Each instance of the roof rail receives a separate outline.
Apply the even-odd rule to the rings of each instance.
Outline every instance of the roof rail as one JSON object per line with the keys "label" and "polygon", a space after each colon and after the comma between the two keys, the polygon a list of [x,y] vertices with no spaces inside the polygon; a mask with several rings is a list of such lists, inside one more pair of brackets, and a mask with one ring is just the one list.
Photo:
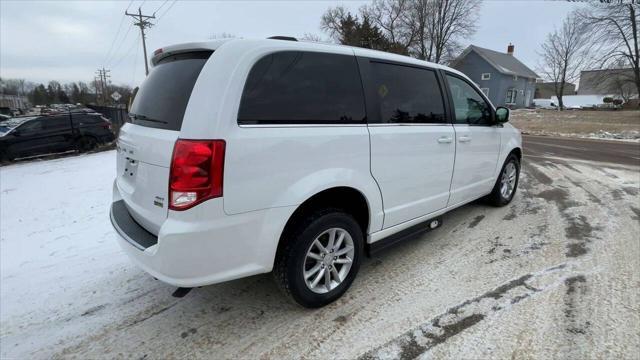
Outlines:
{"label": "roof rail", "polygon": [[285,36],[270,36],[272,37],[268,37],[268,39],[282,40],[291,41],[298,41],[295,37]]}

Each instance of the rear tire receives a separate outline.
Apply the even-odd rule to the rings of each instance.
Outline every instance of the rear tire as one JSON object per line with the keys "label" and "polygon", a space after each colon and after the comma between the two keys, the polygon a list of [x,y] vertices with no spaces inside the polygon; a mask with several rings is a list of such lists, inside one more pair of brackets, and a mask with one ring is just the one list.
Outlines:
{"label": "rear tire", "polygon": [[83,136],[77,140],[77,145],[76,145],[79,152],[87,152],[92,150],[96,148],[97,144],[97,140],[94,138],[90,136]]}
{"label": "rear tire", "polygon": [[273,275],[280,288],[297,303],[308,308],[315,308],[324,306],[341,297],[351,285],[357,274],[363,254],[364,241],[362,231],[359,225],[353,217],[341,210],[332,208],[321,210],[313,213],[298,222],[282,241],[287,241],[277,254],[274,266]]}
{"label": "rear tire", "polygon": [[486,198],[486,199],[491,205],[499,207],[504,206],[510,203],[515,195],[519,181],[520,167],[520,162],[518,158],[515,154],[510,154],[505,161],[492,191]]}

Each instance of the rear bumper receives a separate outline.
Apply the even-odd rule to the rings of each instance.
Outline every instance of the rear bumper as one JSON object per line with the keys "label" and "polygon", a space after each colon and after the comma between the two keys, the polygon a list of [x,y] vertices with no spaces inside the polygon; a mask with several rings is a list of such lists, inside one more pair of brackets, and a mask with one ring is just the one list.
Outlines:
{"label": "rear bumper", "polygon": [[111,218],[120,246],[136,265],[156,278],[169,284],[182,287],[191,287],[207,285],[271,271],[280,235],[285,224],[295,207],[283,207],[231,215],[225,215],[223,207],[223,198],[213,199],[200,204],[189,210],[177,212],[171,211],[161,227],[157,237],[147,231],[133,220],[114,186],[114,201],[111,208]]}
{"label": "rear bumper", "polygon": [[152,246],[157,244],[158,237],[149,232],[137,223],[131,216],[123,200],[119,200],[112,203],[110,214],[111,222],[118,234],[131,245],[142,251]]}

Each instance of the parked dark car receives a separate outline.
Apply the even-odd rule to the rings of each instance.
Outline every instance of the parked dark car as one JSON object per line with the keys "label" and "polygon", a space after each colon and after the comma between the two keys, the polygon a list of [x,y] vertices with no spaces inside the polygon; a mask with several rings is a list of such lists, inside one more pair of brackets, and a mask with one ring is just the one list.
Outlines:
{"label": "parked dark car", "polygon": [[87,151],[93,149],[98,145],[113,141],[115,137],[111,129],[111,123],[98,113],[67,113],[58,115],[23,117],[17,117],[0,123],[0,159],[5,160],[11,160],[16,158],[72,150]]}
{"label": "parked dark car", "polygon": [[13,113],[9,107],[0,107],[0,114],[9,116],[13,116]]}

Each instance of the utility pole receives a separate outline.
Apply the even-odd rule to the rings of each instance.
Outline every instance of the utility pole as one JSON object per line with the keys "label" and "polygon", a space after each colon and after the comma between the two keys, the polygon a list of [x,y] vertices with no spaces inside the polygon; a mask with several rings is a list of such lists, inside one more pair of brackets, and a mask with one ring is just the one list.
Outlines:
{"label": "utility pole", "polygon": [[153,24],[147,19],[155,19],[155,14],[150,16],[148,15],[143,15],[139,6],[138,14],[132,14],[125,11],[125,15],[130,16],[138,21],[133,24],[140,28],[143,47],[144,56],[145,70],[146,76],[149,73],[148,66],[146,45],[145,36],[145,28],[150,28]]}
{"label": "utility pole", "polygon": [[94,80],[94,87],[96,92],[95,93],[95,97],[96,105],[99,105],[99,85],[98,85],[100,80],[97,75],[96,77],[95,75]]}
{"label": "utility pole", "polygon": [[108,88],[110,80],[110,70],[108,70],[103,67],[102,69],[103,87],[103,98],[104,96],[103,102],[106,104],[109,94],[108,95],[109,90]]}
{"label": "utility pole", "polygon": [[[108,70],[103,67],[102,69],[98,69],[96,72],[96,85],[97,85],[99,81],[101,98],[103,104],[106,104],[106,98],[108,90],[108,84],[110,76],[110,74],[109,76],[110,70]],[[98,86],[96,86],[96,92],[98,92]]]}

